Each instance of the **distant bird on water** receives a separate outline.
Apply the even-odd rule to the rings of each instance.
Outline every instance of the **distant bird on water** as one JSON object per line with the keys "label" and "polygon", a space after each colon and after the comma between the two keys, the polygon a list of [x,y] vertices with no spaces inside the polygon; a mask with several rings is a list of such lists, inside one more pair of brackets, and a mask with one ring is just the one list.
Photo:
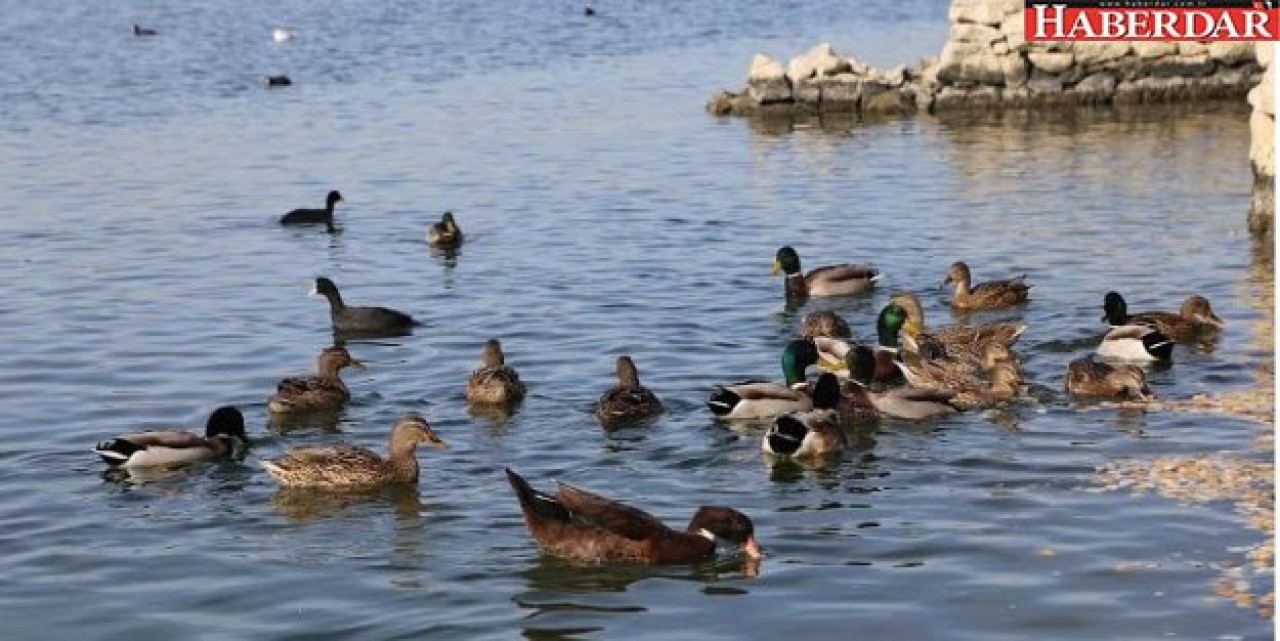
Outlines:
{"label": "distant bird on water", "polygon": [[342,195],[336,190],[332,190],[327,194],[325,209],[305,208],[295,209],[285,214],[280,220],[280,224],[285,225],[312,224],[325,224],[328,232],[333,233],[336,229],[333,224],[334,209],[337,202],[343,201]]}
{"label": "distant bird on water", "polygon": [[596,11],[591,5],[586,5],[583,10],[583,14],[588,17],[596,15]]}
{"label": "distant bird on water", "polygon": [[139,37],[148,36],[155,36],[159,35],[157,31],[153,29],[144,28],[134,23],[133,27],[133,31],[134,35]]}
{"label": "distant bird on water", "polygon": [[291,86],[292,82],[288,76],[282,75],[267,75],[264,80],[265,86],[268,88]]}
{"label": "distant bird on water", "polygon": [[277,27],[272,30],[272,39],[276,42],[285,42],[294,39],[296,33],[293,29],[281,27]]}

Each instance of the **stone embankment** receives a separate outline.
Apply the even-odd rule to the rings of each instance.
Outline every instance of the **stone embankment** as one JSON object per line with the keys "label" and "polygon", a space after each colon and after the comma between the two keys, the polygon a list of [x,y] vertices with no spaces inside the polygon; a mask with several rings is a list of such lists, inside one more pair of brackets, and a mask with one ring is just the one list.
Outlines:
{"label": "stone embankment", "polygon": [[1265,70],[1260,83],[1247,95],[1253,108],[1250,122],[1251,130],[1250,160],[1254,178],[1253,191],[1248,221],[1250,230],[1257,234],[1268,234],[1273,233],[1275,169],[1275,129],[1273,43],[1258,43],[1256,60]]}

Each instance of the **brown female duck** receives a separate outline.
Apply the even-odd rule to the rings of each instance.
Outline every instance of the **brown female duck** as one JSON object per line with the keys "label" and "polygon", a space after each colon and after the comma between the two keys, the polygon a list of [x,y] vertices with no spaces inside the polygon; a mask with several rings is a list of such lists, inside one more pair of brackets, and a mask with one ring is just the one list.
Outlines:
{"label": "brown female duck", "polygon": [[602,395],[596,407],[596,413],[602,425],[609,427],[623,423],[641,420],[659,414],[663,408],[657,397],[640,383],[638,372],[630,356],[619,356],[615,364],[617,384]]}
{"label": "brown female duck", "polygon": [[261,466],[284,487],[309,488],[333,491],[354,491],[367,490],[389,485],[414,485],[419,480],[419,465],[415,453],[417,444],[424,443],[444,450],[448,445],[432,431],[425,419],[412,412],[398,420],[391,428],[389,453],[386,459],[367,449],[344,443],[328,447],[293,449],[277,460],[261,460]]}
{"label": "brown female duck", "polygon": [[1193,343],[1207,335],[1220,330],[1223,326],[1222,320],[1214,313],[1208,300],[1204,296],[1192,295],[1185,299],[1177,313],[1157,311],[1129,314],[1126,301],[1119,293],[1112,291],[1104,296],[1104,318],[1111,326],[1140,325],[1154,329],[1178,342]]}
{"label": "brown female duck", "polygon": [[554,496],[536,490],[514,471],[507,467],[507,477],[518,498],[525,522],[535,542],[544,553],[583,563],[626,562],[653,564],[682,564],[702,562],[714,558],[717,539],[722,539],[737,545],[751,558],[759,558],[763,554],[754,537],[754,528],[751,520],[739,511],[725,507],[700,507],[684,532],[673,530],[646,512],[576,487],[560,483]]}
{"label": "brown female duck", "polygon": [[785,273],[785,290],[787,298],[803,298],[809,296],[836,296],[857,294],[869,291],[880,277],[880,272],[869,265],[861,264],[842,264],[818,267],[806,273],[802,271],[800,259],[796,250],[789,246],[784,246],[777,251],[772,270],[775,275],[780,272]]}
{"label": "brown female duck", "polygon": [[1136,365],[1113,365],[1093,360],[1090,356],[1071,361],[1068,365],[1065,388],[1071,395],[1086,397],[1099,397],[1124,400],[1150,401],[1156,398],[1149,388],[1144,371]]}
{"label": "brown female duck", "polygon": [[485,344],[480,365],[469,377],[466,386],[466,397],[469,403],[485,405],[512,405],[523,399],[526,389],[515,370],[505,364],[505,359],[500,342],[496,339],[489,339]]}
{"label": "brown female duck", "polygon": [[926,325],[923,307],[918,297],[910,292],[897,292],[892,295],[890,300],[905,311],[907,319],[903,327],[903,333],[914,339],[917,345],[924,345],[931,337],[939,342],[953,358],[976,365],[980,363],[983,347],[988,344],[998,344],[1008,347],[1015,343],[1027,326],[1008,323],[992,323],[970,326],[960,326],[956,325],[937,328],[930,328]]}
{"label": "brown female duck", "polygon": [[972,285],[971,273],[967,263],[957,261],[951,265],[942,285],[955,284],[955,290],[952,300],[952,306],[958,309],[975,310],[994,309],[1021,304],[1028,300],[1030,285],[1025,283],[1025,276],[1020,276],[1010,279],[989,281]]}
{"label": "brown female duck", "polygon": [[338,374],[342,368],[350,366],[362,371],[366,368],[363,363],[353,358],[345,347],[334,346],[323,349],[317,360],[317,375],[286,378],[278,384],[276,393],[269,398],[268,409],[270,413],[301,413],[336,409],[346,403],[350,397],[349,390]]}
{"label": "brown female duck", "polygon": [[847,322],[835,312],[828,310],[823,310],[809,313],[802,322],[801,333],[803,337],[808,338],[820,337],[842,339],[852,339],[852,332]]}
{"label": "brown female duck", "polygon": [[456,223],[452,212],[446,211],[442,216],[441,221],[429,227],[426,238],[428,245],[441,249],[456,249],[462,245],[464,238],[461,230]]}

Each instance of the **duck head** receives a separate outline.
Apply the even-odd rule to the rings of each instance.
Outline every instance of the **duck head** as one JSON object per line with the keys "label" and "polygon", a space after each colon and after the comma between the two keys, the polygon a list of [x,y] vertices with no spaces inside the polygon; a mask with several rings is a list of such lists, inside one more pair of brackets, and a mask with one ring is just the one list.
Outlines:
{"label": "duck head", "polygon": [[367,368],[364,363],[354,358],[344,346],[333,346],[323,349],[318,359],[318,372],[336,374],[342,368],[350,366],[359,371],[363,371]]}
{"label": "duck head", "polygon": [[331,190],[327,195],[326,200],[326,209],[332,210],[337,202],[340,202],[344,200],[339,191],[335,190]]}
{"label": "duck head", "polygon": [[877,318],[877,333],[880,347],[897,348],[899,343],[899,332],[903,330],[907,320],[907,312],[899,305],[892,302],[883,308]]}
{"label": "duck head", "polygon": [[961,261],[956,261],[950,267],[940,286],[941,288],[954,283],[963,290],[967,290],[971,281],[971,273],[969,268],[965,262]]}
{"label": "duck head", "polygon": [[1192,295],[1185,300],[1180,308],[1180,316],[1192,319],[1200,323],[1210,325],[1217,328],[1221,328],[1224,326],[1223,322],[1213,311],[1209,302],[1205,297],[1197,295]]}
{"label": "duck head", "polygon": [[839,405],[841,391],[839,381],[834,373],[824,372],[819,376],[814,385],[811,396],[814,409],[834,409]]}
{"label": "duck head", "polygon": [[785,246],[777,250],[772,268],[772,274],[784,273],[789,276],[800,273],[801,267],[800,259],[797,252],[791,246]]}
{"label": "duck head", "polygon": [[499,339],[489,339],[485,344],[482,353],[481,363],[483,367],[489,368],[502,366],[505,362],[505,358]]}
{"label": "duck head", "polygon": [[206,423],[206,438],[211,440],[216,439],[228,439],[234,442],[238,442],[243,445],[247,445],[251,442],[247,435],[243,414],[234,406],[224,406],[218,408],[211,414]]}
{"label": "duck head", "polygon": [[426,444],[442,450],[448,448],[447,443],[436,434],[422,416],[416,413],[408,413],[397,421],[391,430],[391,442],[393,451],[405,448],[412,449],[419,443]]}
{"label": "duck head", "polygon": [[764,554],[764,550],[755,540],[753,523],[746,515],[733,508],[710,506],[702,506],[691,520],[687,531],[714,540],[725,540],[740,547],[751,559],[760,559]]}
{"label": "duck head", "polygon": [[805,382],[805,370],[809,367],[817,364],[819,357],[817,347],[811,339],[798,339],[788,343],[784,348],[781,358],[781,364],[787,386]]}
{"label": "duck head", "polygon": [[1122,295],[1114,291],[1105,294],[1103,307],[1104,313],[1101,320],[1107,321],[1110,325],[1125,325],[1128,320],[1127,304]]}

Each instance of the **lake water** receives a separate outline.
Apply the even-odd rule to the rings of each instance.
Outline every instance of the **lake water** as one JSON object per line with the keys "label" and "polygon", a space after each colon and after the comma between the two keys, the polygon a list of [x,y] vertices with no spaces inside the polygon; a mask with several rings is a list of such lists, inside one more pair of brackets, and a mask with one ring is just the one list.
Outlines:
{"label": "lake water", "polygon": [[[3,638],[261,639],[562,638],[1170,639],[1270,638],[1270,621],[1213,594],[1223,568],[1250,566],[1242,550],[1263,540],[1226,501],[1192,505],[1124,492],[1099,492],[1095,468],[1120,459],[1231,453],[1270,461],[1264,426],[1225,415],[1076,408],[1060,394],[1066,362],[1093,349],[1103,292],[1119,288],[1136,308],[1173,308],[1191,291],[1207,295],[1229,328],[1212,351],[1178,350],[1174,367],[1151,374],[1155,393],[1173,399],[1248,387],[1274,357],[1251,331],[1271,307],[1272,267],[1246,236],[1248,113],[1244,106],[956,121],[927,118],[876,123],[763,123],[707,117],[701,106],[715,88],[739,86],[754,51],[790,56],[823,39],[885,67],[938,51],[944,38],[946,2],[600,2],[593,20],[572,3],[387,2],[39,3],[3,0],[0,15],[0,265],[6,284],[0,320],[7,365],[0,373],[5,439],[0,447]],[[865,338],[891,289],[919,291],[934,325],[953,322],[938,285],[949,263],[966,259],[979,280],[1023,273],[1035,284],[1033,302],[1006,314],[1031,326],[1019,346],[1035,394],[1025,404],[929,424],[882,422],[856,449],[823,466],[774,464],[759,456],[759,430],[716,424],[701,403],[716,383],[776,376],[778,351],[810,308],[838,309]],[[744,576],[734,556],[703,568],[575,568],[537,554],[501,471],[507,465],[544,487],[557,477],[639,505],[680,527],[699,504],[731,504],[750,514],[769,553],[757,577]],[[269,429],[265,402],[280,377],[311,371],[317,351],[332,341],[324,302],[304,296],[317,274],[333,277],[350,302],[400,307],[426,321],[411,337],[350,344],[370,370],[346,375],[355,397],[333,428]],[[423,451],[420,492],[346,501],[281,493],[255,462],[293,447],[347,440],[382,450],[391,420],[420,410],[453,448]],[[91,445],[120,431],[177,424],[200,426],[214,406],[242,406],[256,442],[246,461],[123,480],[104,476]],[[768,267],[781,244],[796,245],[807,265],[869,259],[887,274],[877,294],[788,310]],[[604,434],[590,411],[621,352],[630,353],[668,411],[649,427]],[[467,412],[461,388],[487,337],[500,337],[531,394],[509,421]],[[276,218],[293,207],[318,206],[329,188],[341,189],[340,234],[279,228]],[[469,237],[456,261],[431,254],[423,242],[426,225],[451,207]],[[295,86],[267,92],[259,83],[265,73],[289,73]],[[295,27],[297,40],[273,44],[270,27]],[[1258,593],[1272,589],[1270,571],[1246,576]],[[158,38],[134,38],[133,22],[161,31]]]}

